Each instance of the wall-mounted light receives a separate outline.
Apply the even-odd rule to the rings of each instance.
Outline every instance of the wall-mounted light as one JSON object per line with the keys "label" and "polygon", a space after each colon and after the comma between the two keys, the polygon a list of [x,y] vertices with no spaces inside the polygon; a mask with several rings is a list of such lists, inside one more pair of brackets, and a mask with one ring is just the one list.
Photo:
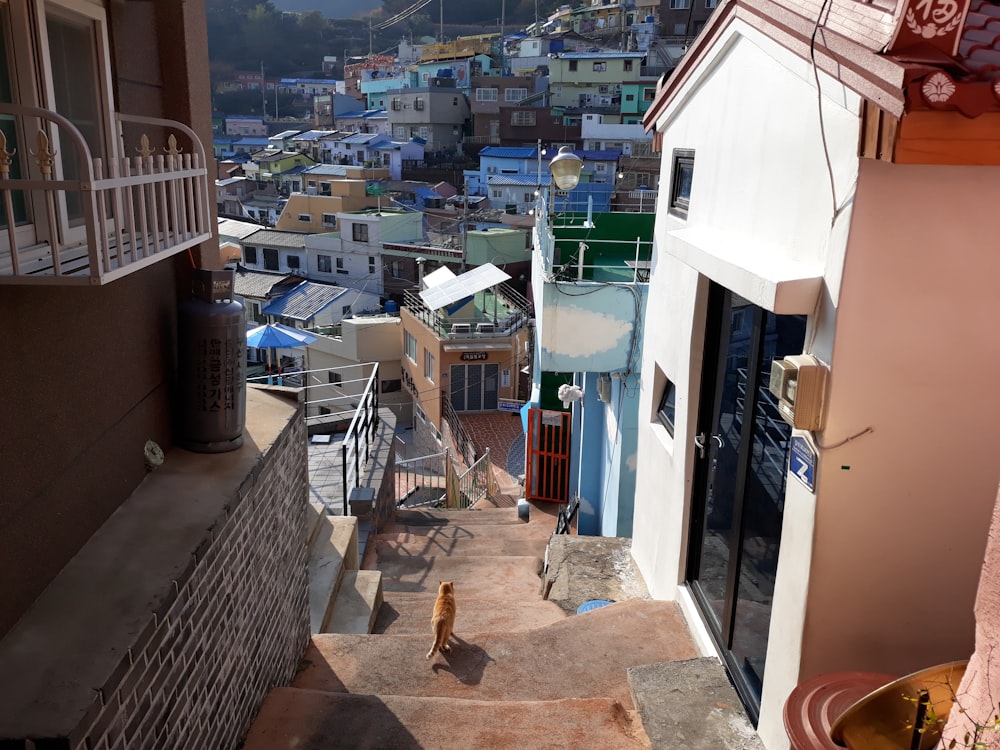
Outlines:
{"label": "wall-mounted light", "polygon": [[549,165],[553,180],[557,188],[566,191],[574,189],[579,183],[584,161],[573,152],[572,148],[568,146],[561,146],[558,153],[551,161]]}

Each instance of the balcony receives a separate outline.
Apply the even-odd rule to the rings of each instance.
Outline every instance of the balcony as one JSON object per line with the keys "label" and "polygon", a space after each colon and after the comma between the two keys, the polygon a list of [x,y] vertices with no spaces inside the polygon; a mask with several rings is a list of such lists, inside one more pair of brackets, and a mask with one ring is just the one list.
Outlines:
{"label": "balcony", "polygon": [[477,292],[473,295],[471,311],[462,311],[460,315],[450,316],[442,310],[430,310],[415,291],[404,292],[404,308],[443,340],[462,339],[492,339],[509,336],[526,325],[530,317],[528,301],[511,287],[502,284],[496,287]]}
{"label": "balcony", "polygon": [[646,302],[652,254],[652,237],[655,215],[651,213],[595,213],[589,218],[584,214],[561,214],[550,219],[544,212],[535,212],[542,217],[537,222],[532,274],[540,368],[546,372],[616,372],[635,367],[642,334],[641,323]]}
{"label": "balcony", "polygon": [[[0,284],[102,285],[211,239],[213,233],[212,202],[203,146],[192,129],[182,123],[150,117],[116,115],[114,142],[121,144],[122,153],[135,155],[105,159],[93,157],[83,133],[57,112],[16,104],[0,104]],[[165,139],[158,148],[151,145],[148,133]],[[176,133],[192,146],[189,152],[179,146]]]}

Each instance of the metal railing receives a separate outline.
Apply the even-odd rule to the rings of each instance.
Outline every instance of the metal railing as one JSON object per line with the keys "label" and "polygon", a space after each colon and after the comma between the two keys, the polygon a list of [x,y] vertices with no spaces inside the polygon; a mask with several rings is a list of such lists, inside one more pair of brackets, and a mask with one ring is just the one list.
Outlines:
{"label": "metal railing", "polygon": [[444,418],[451,432],[452,438],[466,465],[471,466],[477,461],[478,451],[471,435],[465,427],[450,401],[450,395],[445,391],[441,391],[441,400]]}
{"label": "metal railing", "polygon": [[376,430],[379,424],[379,395],[378,364],[376,363],[369,378],[360,402],[342,442],[342,471],[344,516],[349,515],[348,504],[350,490],[360,486],[361,469],[369,460]]}
{"label": "metal railing", "polygon": [[[104,284],[210,239],[213,231],[210,192],[203,146],[193,130],[180,122],[156,118],[117,114],[115,142],[126,143],[132,137],[127,153],[134,150],[138,156],[94,159],[84,136],[71,121],[52,110],[0,102],[0,133],[0,284]],[[167,133],[174,130],[190,140],[194,153],[183,153],[172,132],[158,154],[146,133],[137,131],[136,125]]]}
{"label": "metal railing", "polygon": [[477,315],[452,320],[439,310],[429,310],[417,292],[405,290],[403,306],[441,338],[486,338],[509,335],[526,325],[530,315],[529,302],[514,289],[506,285],[500,285],[495,288],[477,293]]}
{"label": "metal railing", "polygon": [[484,454],[477,460],[464,472],[458,473],[453,463],[448,464],[447,496],[446,504],[449,509],[466,509],[481,499],[497,493],[497,486],[490,459],[490,451],[487,447]]}
{"label": "metal railing", "polygon": [[397,503],[401,505],[411,498],[419,497],[422,502],[436,503],[445,497],[450,463],[450,451],[446,451],[410,459],[397,459],[395,466],[396,493]]}

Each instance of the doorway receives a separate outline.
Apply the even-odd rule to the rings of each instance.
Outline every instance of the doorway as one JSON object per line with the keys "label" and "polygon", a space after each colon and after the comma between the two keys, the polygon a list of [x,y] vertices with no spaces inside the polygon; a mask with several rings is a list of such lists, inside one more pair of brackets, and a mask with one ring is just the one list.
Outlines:
{"label": "doorway", "polygon": [[704,360],[696,437],[696,461],[686,579],[754,724],[758,717],[784,505],[786,472],[792,429],[779,415],[776,401],[768,389],[771,361],[803,352],[806,316],[775,315],[712,282],[709,291]]}
{"label": "doorway", "polygon": [[453,364],[450,368],[450,391],[451,403],[456,412],[477,411],[490,411],[498,409],[498,364]]}

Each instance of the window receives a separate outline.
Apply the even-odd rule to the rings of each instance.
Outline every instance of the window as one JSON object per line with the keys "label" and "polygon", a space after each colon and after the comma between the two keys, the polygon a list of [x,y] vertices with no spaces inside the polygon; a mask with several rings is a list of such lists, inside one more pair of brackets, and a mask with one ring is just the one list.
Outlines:
{"label": "window", "polygon": [[317,271],[324,273],[329,273],[332,271],[331,262],[331,256],[322,254],[318,254],[317,257]]}
{"label": "window", "polygon": [[394,131],[394,137],[401,139],[406,137],[406,130],[405,126],[395,126]]}
{"label": "window", "polygon": [[423,98],[417,97],[414,102],[414,109],[418,111],[424,110],[425,104]]}
{"label": "window", "polygon": [[298,255],[290,254],[286,256],[286,263],[289,269],[300,269],[300,259]]}
{"label": "window", "polygon": [[405,354],[412,362],[416,363],[417,346],[415,337],[407,331],[408,332],[404,332],[404,350]]}
{"label": "window", "polygon": [[369,274],[376,274],[376,258],[373,256],[369,256],[368,259],[369,270]]}
{"label": "window", "polygon": [[497,172],[497,167],[495,166],[488,166],[487,169],[487,174],[496,174]]}
{"label": "window", "polygon": [[625,60],[623,63],[623,68],[624,72],[631,72],[633,69],[633,60]]}
{"label": "window", "polygon": [[670,9],[675,10],[681,10],[688,9],[689,7],[690,0],[670,0],[669,5]]}
{"label": "window", "polygon": [[393,98],[391,106],[393,111],[402,111],[402,101],[398,98]]}
{"label": "window", "polygon": [[633,94],[626,94],[625,97],[625,101],[630,102],[635,100],[635,95]]}
{"label": "window", "polygon": [[453,98],[452,102],[453,106],[458,106],[458,97],[453,97]]}
{"label": "window", "polygon": [[505,102],[518,102],[527,97],[527,88],[509,88],[505,90]]}
{"label": "window", "polygon": [[425,140],[429,139],[430,132],[429,128],[425,126],[421,126],[419,129],[419,137]]}
{"label": "window", "polygon": [[433,355],[429,350],[425,349],[424,354],[424,375],[426,379],[432,382],[434,381],[434,361],[435,359]]}
{"label": "window", "polygon": [[342,314],[343,316],[347,316],[351,314],[352,310],[351,304],[347,304],[342,306]]}
{"label": "window", "polygon": [[671,186],[670,203],[669,212],[683,218],[687,217],[693,180],[694,158],[694,150],[674,149],[672,157]]}
{"label": "window", "polygon": [[[0,3],[0,11],[5,11],[0,24],[0,101],[33,105],[57,112],[71,121],[81,133],[92,157],[106,159],[114,155],[115,138],[109,132],[112,104],[106,97],[102,83],[107,76],[107,62],[110,58],[105,27],[105,13],[100,4],[73,4],[73,11],[56,2],[22,3]],[[14,118],[4,115],[0,127],[7,139],[7,149],[15,154],[11,166],[11,177],[26,177],[25,161],[35,144],[35,129],[25,125],[28,129],[22,136]],[[82,219],[85,205],[79,192],[60,192],[54,218],[73,239],[84,230]],[[24,193],[11,193],[13,219],[25,244],[49,239],[40,235],[42,227],[31,224],[33,195]],[[58,143],[59,128],[53,127],[48,130],[54,137],[50,147],[56,152],[54,179],[80,180],[76,151],[64,134],[62,147]],[[35,208],[35,214],[41,216],[47,209],[43,203]],[[7,227],[6,214],[0,209],[0,226]],[[43,17],[35,17],[36,8],[45,8]],[[41,81],[32,79],[32,72],[41,77]]]}
{"label": "window", "polygon": [[311,214],[305,213],[300,213],[297,218],[299,222],[311,223]]}
{"label": "window", "polygon": [[610,93],[610,87],[606,85],[600,85],[598,88],[598,93],[601,94],[606,94]]}
{"label": "window", "polygon": [[342,387],[342,374],[338,372],[328,372],[328,382],[331,384]]}
{"label": "window", "polygon": [[381,389],[382,393],[398,392],[402,390],[402,383],[400,379],[381,380]]}
{"label": "window", "polygon": [[275,271],[279,271],[279,255],[277,250],[272,248],[263,248],[264,264],[265,269]]}
{"label": "window", "polygon": [[325,227],[336,228],[336,214],[324,213],[322,215],[322,225]]}
{"label": "window", "polygon": [[673,29],[673,33],[678,36],[685,35],[687,27],[685,23],[675,23]]}
{"label": "window", "polygon": [[252,246],[246,246],[244,249],[244,260],[247,265],[256,265],[258,262],[258,257],[257,248]]}
{"label": "window", "polygon": [[603,163],[595,164],[595,172],[600,173],[606,173],[608,164]]}
{"label": "window", "polygon": [[357,242],[363,242],[367,243],[369,239],[368,225],[363,223],[352,223],[352,239]]}
{"label": "window", "polygon": [[643,102],[652,102],[655,97],[655,87],[643,88]]}
{"label": "window", "polygon": [[501,372],[501,387],[505,388],[509,388],[511,384],[511,370],[507,369],[503,369]]}
{"label": "window", "polygon": [[336,272],[342,275],[346,275],[349,273],[345,266],[345,259],[342,257],[336,257]]}
{"label": "window", "polygon": [[568,69],[570,72],[574,72],[578,70],[578,60],[569,60],[568,63]]}
{"label": "window", "polygon": [[476,101],[481,102],[494,102],[498,100],[498,89],[494,87],[495,88],[480,88],[476,90]]}
{"label": "window", "polygon": [[493,189],[492,192],[492,198],[500,199],[503,195],[502,190],[498,189]]}
{"label": "window", "polygon": [[717,0],[705,0],[705,8],[708,9],[713,9],[717,7]]}
{"label": "window", "polygon": [[534,199],[534,194],[531,192],[527,192],[523,194],[523,202],[528,203],[533,201]]}
{"label": "window", "polygon": [[593,62],[593,72],[605,72],[607,69],[607,63],[602,61],[600,62]]}
{"label": "window", "polygon": [[659,420],[667,430],[670,435],[674,436],[676,388],[674,383],[668,379],[665,383],[663,392],[661,395],[657,411],[657,416]]}
{"label": "window", "polygon": [[536,125],[536,113],[532,111],[514,111],[512,114],[511,124],[514,126],[530,126],[532,127]]}

